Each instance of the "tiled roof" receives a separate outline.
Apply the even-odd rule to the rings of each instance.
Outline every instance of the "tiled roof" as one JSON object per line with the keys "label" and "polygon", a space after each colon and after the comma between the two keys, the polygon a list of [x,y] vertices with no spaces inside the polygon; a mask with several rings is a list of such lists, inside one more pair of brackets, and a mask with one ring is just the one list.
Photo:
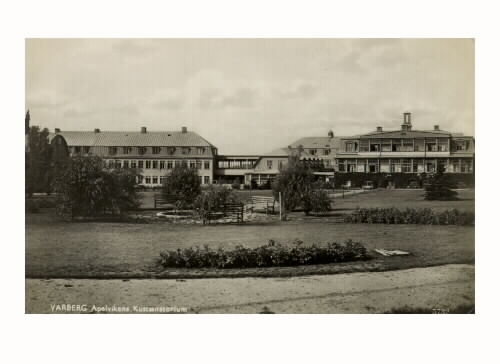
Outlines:
{"label": "tiled roof", "polygon": [[332,137],[334,138],[326,137],[305,137],[296,141],[290,145],[293,148],[298,148],[299,144],[305,149],[323,148],[327,148],[338,149],[340,146],[340,140],[344,137]]}
{"label": "tiled roof", "polygon": [[[289,148],[279,148],[267,153],[263,154],[262,157],[287,157],[294,153],[295,151]],[[303,151],[300,156],[301,159],[318,159],[318,156],[313,155],[305,151]]]}
{"label": "tiled roof", "polygon": [[74,131],[62,131],[58,133],[63,136],[69,146],[134,146],[138,147],[159,146],[195,146],[193,147],[202,146],[214,146],[196,133],[188,131],[184,133],[179,131],[169,132],[145,132],[147,133],[135,132],[103,131],[99,132]]}

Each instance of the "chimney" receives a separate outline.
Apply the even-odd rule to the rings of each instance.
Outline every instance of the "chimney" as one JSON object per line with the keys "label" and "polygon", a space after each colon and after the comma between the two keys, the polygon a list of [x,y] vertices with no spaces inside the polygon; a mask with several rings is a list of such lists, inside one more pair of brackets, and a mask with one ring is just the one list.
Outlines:
{"label": "chimney", "polygon": [[144,127],[141,127],[141,133],[144,133],[142,134],[147,133],[147,131],[146,127],[142,126]]}
{"label": "chimney", "polygon": [[60,133],[61,132],[60,128],[55,128],[55,133]]}
{"label": "chimney", "polygon": [[434,129],[435,131],[439,131],[440,129],[439,130],[439,125],[434,125]]}
{"label": "chimney", "polygon": [[99,128],[95,128],[94,131],[94,133],[100,133],[100,129]]}
{"label": "chimney", "polygon": [[384,129],[380,126],[377,126],[376,131],[378,132],[382,132],[383,130]]}
{"label": "chimney", "polygon": [[407,124],[411,124],[411,113],[409,112],[405,112],[404,115],[404,123]]}
{"label": "chimney", "polygon": [[404,115],[404,121],[402,125],[401,126],[401,130],[404,131],[411,131],[412,126],[411,121],[411,114],[410,112],[406,112],[402,115]]}
{"label": "chimney", "polygon": [[334,134],[332,130],[331,129],[328,133],[328,137],[330,138],[334,138]]}
{"label": "chimney", "polygon": [[182,133],[187,133],[187,127],[183,126],[181,129]]}

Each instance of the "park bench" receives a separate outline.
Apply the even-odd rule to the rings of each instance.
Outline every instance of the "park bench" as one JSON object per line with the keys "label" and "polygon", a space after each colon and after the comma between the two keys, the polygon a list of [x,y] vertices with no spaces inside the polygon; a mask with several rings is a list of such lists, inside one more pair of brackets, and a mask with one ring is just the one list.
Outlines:
{"label": "park bench", "polygon": [[212,220],[216,220],[222,218],[227,218],[241,224],[244,220],[243,213],[244,215],[244,205],[241,203],[226,203],[217,209],[207,213],[203,220],[204,226],[207,221],[209,225]]}
{"label": "park bench", "polygon": [[250,207],[252,211],[264,211],[266,214],[271,213],[275,214],[275,206],[276,202],[274,198],[275,197],[255,196],[251,196],[251,205]]}

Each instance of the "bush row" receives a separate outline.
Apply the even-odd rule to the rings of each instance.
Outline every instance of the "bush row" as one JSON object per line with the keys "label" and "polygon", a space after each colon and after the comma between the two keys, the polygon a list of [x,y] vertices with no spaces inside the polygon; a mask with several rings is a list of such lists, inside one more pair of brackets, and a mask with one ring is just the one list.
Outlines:
{"label": "bush row", "polygon": [[[421,189],[423,186],[428,176],[424,173],[420,174],[404,173],[362,173],[358,172],[354,173],[348,172],[340,172],[335,174],[335,188],[341,188],[347,181],[351,181],[352,187],[361,187],[365,181],[372,181],[376,188],[386,188],[391,181],[396,188],[407,188],[412,183],[416,183]],[[445,173],[450,182],[452,187],[456,187],[460,184],[466,187],[474,187],[475,182],[475,178],[474,174],[458,173]]]}
{"label": "bush row", "polygon": [[349,240],[341,244],[333,242],[323,245],[313,244],[306,247],[300,239],[289,245],[283,245],[270,239],[268,244],[255,248],[249,248],[239,245],[232,250],[226,250],[220,247],[214,249],[206,245],[201,248],[197,246],[184,249],[180,249],[161,252],[158,263],[164,268],[176,267],[189,268],[245,268],[262,267],[307,265],[362,260],[368,259],[367,249],[360,243]]}
{"label": "bush row", "polygon": [[394,208],[358,208],[351,214],[344,215],[344,222],[351,223],[369,223],[392,224],[416,224],[439,225],[454,225],[469,226],[474,225],[475,215],[473,212],[460,211],[456,209],[446,210],[439,213],[428,208],[418,209],[409,208],[405,210],[401,210]]}

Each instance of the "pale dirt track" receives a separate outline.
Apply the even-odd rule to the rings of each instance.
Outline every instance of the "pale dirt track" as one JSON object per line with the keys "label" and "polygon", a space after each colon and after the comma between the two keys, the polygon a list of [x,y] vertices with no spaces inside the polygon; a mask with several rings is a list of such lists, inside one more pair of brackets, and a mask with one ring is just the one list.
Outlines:
{"label": "pale dirt track", "polygon": [[442,266],[383,272],[372,272],[285,278],[235,278],[172,280],[133,279],[128,281],[117,279],[110,280],[82,279],[26,279],[26,313],[52,313],[51,304],[86,304],[88,312],[94,304],[99,307],[106,306],[126,306],[132,310],[134,305],[146,306],[187,308],[190,313],[259,313],[266,307],[271,311],[277,313],[380,313],[404,306],[416,308],[441,309],[451,309],[463,305],[475,305],[475,282],[474,265],[454,264]]}

